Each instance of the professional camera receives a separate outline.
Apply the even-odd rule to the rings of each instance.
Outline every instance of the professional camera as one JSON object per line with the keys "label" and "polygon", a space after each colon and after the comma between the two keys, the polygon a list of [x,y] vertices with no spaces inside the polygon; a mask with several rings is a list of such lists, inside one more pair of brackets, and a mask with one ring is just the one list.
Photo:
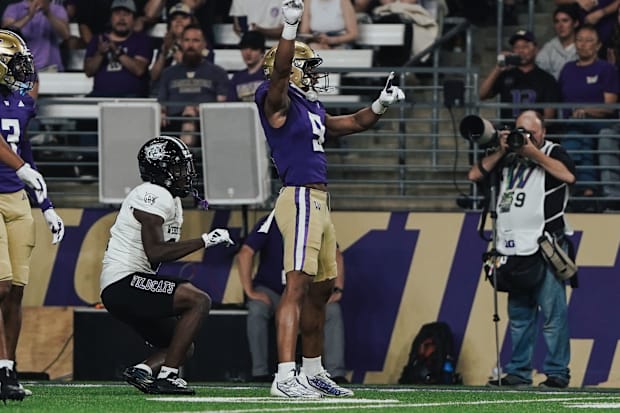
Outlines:
{"label": "professional camera", "polygon": [[[477,144],[481,147],[488,147],[499,146],[499,134],[490,121],[475,115],[469,115],[462,119],[459,129],[462,136],[466,139]],[[515,151],[519,149],[526,143],[526,138],[530,137],[532,133],[522,128],[511,129],[507,139],[508,150]]]}
{"label": "professional camera", "polygon": [[530,132],[523,128],[518,128],[511,130],[507,138],[507,145],[510,150],[515,151],[519,149],[526,144],[527,138],[531,137],[531,132]]}

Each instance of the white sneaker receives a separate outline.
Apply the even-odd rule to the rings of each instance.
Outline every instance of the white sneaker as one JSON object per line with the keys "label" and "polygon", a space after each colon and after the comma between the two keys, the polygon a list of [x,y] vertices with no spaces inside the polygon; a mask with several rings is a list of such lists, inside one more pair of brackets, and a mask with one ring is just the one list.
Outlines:
{"label": "white sneaker", "polygon": [[340,397],[349,397],[355,394],[349,389],[340,386],[331,379],[329,373],[323,369],[319,374],[312,376],[308,376],[302,372],[298,377],[301,382],[304,386],[315,390],[327,396]]}
{"label": "white sneaker", "polygon": [[270,394],[273,396],[291,398],[296,398],[317,399],[322,397],[321,393],[317,392],[312,389],[305,386],[298,380],[296,376],[292,376],[282,381],[276,381],[276,378],[272,383]]}

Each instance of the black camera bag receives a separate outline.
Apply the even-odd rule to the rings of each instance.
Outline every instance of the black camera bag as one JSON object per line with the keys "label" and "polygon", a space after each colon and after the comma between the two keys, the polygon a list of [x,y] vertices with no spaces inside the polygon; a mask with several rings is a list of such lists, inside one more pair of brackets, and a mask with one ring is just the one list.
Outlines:
{"label": "black camera bag", "polygon": [[[498,258],[500,265],[495,268],[495,277],[497,281],[497,290],[504,292],[529,292],[538,286],[544,279],[546,272],[546,263],[540,251],[528,256],[509,256]],[[494,280],[487,267],[487,278],[493,286]]]}

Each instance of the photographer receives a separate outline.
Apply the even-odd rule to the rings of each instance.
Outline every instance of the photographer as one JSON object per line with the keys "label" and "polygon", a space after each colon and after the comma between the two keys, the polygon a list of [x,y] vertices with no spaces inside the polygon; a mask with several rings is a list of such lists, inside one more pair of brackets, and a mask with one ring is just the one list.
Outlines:
{"label": "photographer", "polygon": [[[532,31],[520,30],[511,36],[509,42],[512,48],[512,53],[503,52],[499,55],[497,64],[481,83],[479,90],[480,101],[492,98],[499,94],[501,103],[514,104],[519,105],[549,103],[549,106],[544,108],[540,107],[535,110],[548,119],[555,118],[556,112],[552,104],[561,102],[561,96],[558,84],[553,76],[536,65],[535,61],[538,50],[536,40]],[[503,122],[513,119],[528,108],[516,107],[502,109],[500,113]]]}
{"label": "photographer", "polygon": [[[536,334],[538,312],[542,312],[544,319],[543,334],[548,350],[542,367],[548,378],[539,385],[543,387],[566,388],[570,378],[568,365],[570,354],[566,296],[564,282],[542,258],[538,239],[546,232],[550,234],[566,249],[568,241],[564,236],[568,231],[564,214],[569,192],[568,185],[575,183],[575,170],[574,163],[562,147],[545,139],[545,129],[543,119],[537,112],[529,110],[522,113],[516,120],[517,129],[497,131],[498,145],[496,151],[485,157],[469,171],[468,178],[473,181],[480,181],[497,173],[499,177],[496,209],[497,213],[495,238],[497,251],[501,256],[500,263],[505,263],[495,269],[498,286],[502,270],[508,279],[516,273],[537,273],[536,280],[526,287],[508,289],[508,313],[512,344],[511,362],[505,368],[507,375],[501,378],[501,386],[524,386],[532,384],[532,359]],[[491,380],[488,384],[498,386],[499,380]]]}

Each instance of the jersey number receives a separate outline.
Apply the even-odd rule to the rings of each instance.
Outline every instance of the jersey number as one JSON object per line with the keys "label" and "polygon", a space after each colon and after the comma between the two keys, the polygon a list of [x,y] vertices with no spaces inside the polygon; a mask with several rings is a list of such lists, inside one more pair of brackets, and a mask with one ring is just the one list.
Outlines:
{"label": "jersey number", "polygon": [[522,207],[524,204],[526,195],[525,192],[520,192],[516,194],[515,199],[514,206],[517,207]]}
{"label": "jersey number", "polygon": [[320,116],[314,113],[308,112],[309,119],[312,126],[313,138],[313,150],[316,152],[324,152],[323,144],[325,140],[325,127],[321,120]]}
{"label": "jersey number", "polygon": [[2,118],[1,120],[0,129],[6,132],[5,138],[7,142],[11,147],[13,151],[17,153],[17,146],[19,142],[21,131],[18,119],[10,118]]}

